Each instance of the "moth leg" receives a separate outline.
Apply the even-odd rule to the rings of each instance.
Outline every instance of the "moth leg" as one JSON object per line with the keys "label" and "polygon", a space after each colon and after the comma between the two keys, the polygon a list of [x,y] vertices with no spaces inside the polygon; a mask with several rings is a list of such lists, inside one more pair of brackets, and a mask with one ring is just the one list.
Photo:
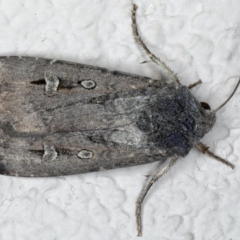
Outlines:
{"label": "moth leg", "polygon": [[170,170],[171,167],[175,164],[178,159],[178,158],[173,157],[166,166],[154,175],[153,175],[151,179],[148,183],[142,190],[137,200],[136,205],[136,216],[137,226],[138,236],[141,236],[142,234],[142,223],[141,214],[142,204],[145,197],[150,189],[154,183]]}
{"label": "moth leg", "polygon": [[207,149],[209,149],[209,147],[208,147],[204,144],[200,142],[196,145],[196,146],[200,152],[204,153],[202,154],[207,154],[211,157],[218,161],[219,161],[228,166],[232,168],[233,169],[236,167],[231,163],[224,159],[223,159],[220,157],[216,155]]}
{"label": "moth leg", "polygon": [[180,84],[180,82],[176,75],[166,64],[153,54],[151,52],[145,44],[141,38],[138,31],[136,20],[136,15],[137,5],[133,4],[132,17],[132,24],[133,34],[136,41],[143,49],[147,54],[151,60],[161,67],[169,77],[170,78],[175,82],[179,84]]}
{"label": "moth leg", "polygon": [[193,82],[195,83],[189,85],[188,88],[189,89],[191,89],[201,84],[202,84],[202,82],[200,78],[197,82]]}

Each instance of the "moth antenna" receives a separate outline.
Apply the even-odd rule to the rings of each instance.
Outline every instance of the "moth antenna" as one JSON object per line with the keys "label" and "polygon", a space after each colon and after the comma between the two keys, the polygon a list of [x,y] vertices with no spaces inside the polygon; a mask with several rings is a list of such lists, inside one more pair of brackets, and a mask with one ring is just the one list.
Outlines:
{"label": "moth antenna", "polygon": [[195,83],[189,85],[188,88],[189,89],[191,89],[197,86],[202,84],[202,82],[200,78],[197,82],[193,82]]}
{"label": "moth antenna", "polygon": [[180,82],[176,75],[161,59],[157,57],[152,53],[151,52],[141,38],[139,34],[139,33],[136,21],[136,15],[137,5],[133,4],[132,17],[132,24],[133,34],[136,41],[143,49],[147,54],[151,60],[161,67],[169,77],[170,79],[178,84],[180,84]]}
{"label": "moth antenna", "polygon": [[152,176],[151,180],[148,183],[142,190],[137,200],[136,205],[136,216],[137,226],[138,236],[142,236],[142,223],[141,214],[142,204],[145,197],[150,189],[154,183],[170,170],[173,165],[177,162],[178,158],[175,157],[170,160],[170,161],[166,166]]}
{"label": "moth antenna", "polygon": [[214,112],[216,112],[222,108],[223,106],[227,104],[227,103],[232,97],[235,93],[240,83],[240,78],[234,90],[230,96],[229,95],[228,99],[223,102],[219,107],[214,110]]}
{"label": "moth antenna", "polygon": [[201,151],[204,155],[205,153],[207,154],[211,157],[218,161],[219,161],[228,166],[232,168],[233,169],[236,167],[231,163],[224,159],[223,159],[220,157],[216,155],[207,149],[209,149],[209,147],[208,147],[204,144],[200,142],[196,145],[200,152]]}

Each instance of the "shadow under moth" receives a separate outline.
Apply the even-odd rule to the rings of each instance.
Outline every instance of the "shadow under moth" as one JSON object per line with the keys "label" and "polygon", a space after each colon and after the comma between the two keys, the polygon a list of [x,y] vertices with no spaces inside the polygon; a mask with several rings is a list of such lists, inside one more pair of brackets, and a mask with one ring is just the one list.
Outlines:
{"label": "shadow under moth", "polygon": [[149,179],[148,183],[143,189],[136,203],[136,214],[138,235],[142,235],[141,210],[141,205],[150,187],[174,165],[177,160],[187,155],[193,147],[194,147],[234,169],[234,165],[209,151],[208,147],[201,143],[200,139],[213,128],[216,118],[216,112],[228,102],[237,89],[239,82],[230,97],[215,110],[211,110],[208,104],[198,102],[189,90],[202,82],[200,81],[187,87],[182,85],[176,75],[161,60],[151,53],[139,35],[136,20],[136,5],[133,5],[132,18],[133,33],[137,43],[141,46],[152,61],[160,65],[167,78],[160,80],[154,80],[147,77],[86,65],[40,58],[22,57],[0,57],[0,174],[12,176],[27,177],[48,177],[84,173],[150,163],[156,161],[166,161],[165,166]]}

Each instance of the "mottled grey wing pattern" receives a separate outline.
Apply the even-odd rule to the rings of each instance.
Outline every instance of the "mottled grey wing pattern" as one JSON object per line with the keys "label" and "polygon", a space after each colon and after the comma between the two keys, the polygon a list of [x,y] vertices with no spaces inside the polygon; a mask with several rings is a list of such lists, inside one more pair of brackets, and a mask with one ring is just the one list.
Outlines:
{"label": "mottled grey wing pattern", "polygon": [[[0,174],[23,176],[54,176],[75,174],[136,165],[167,159],[164,153],[151,148],[151,144],[146,144],[148,140],[146,134],[138,128],[137,122],[144,109],[148,108],[160,93],[164,94],[168,88],[173,89],[174,85],[144,77],[80,64],[76,64],[60,61],[53,61],[46,59],[38,59],[26,57],[0,57]],[[57,79],[57,87],[48,90],[46,86],[49,78],[51,88],[51,79]]]}

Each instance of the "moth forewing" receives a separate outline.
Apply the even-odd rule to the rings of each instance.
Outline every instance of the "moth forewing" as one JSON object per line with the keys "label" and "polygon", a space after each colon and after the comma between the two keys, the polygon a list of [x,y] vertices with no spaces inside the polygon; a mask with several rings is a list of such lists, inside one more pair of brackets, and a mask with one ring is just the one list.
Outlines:
{"label": "moth forewing", "polygon": [[1,155],[1,173],[6,175],[19,176],[55,176],[81,173],[121,167],[126,167],[166,159],[166,155],[149,145],[146,134],[137,125],[145,108],[153,104],[161,93],[173,88],[172,84],[168,84],[145,77],[79,64],[24,57],[0,57],[1,67],[2,65],[0,78],[1,90],[0,100],[2,114],[0,115],[1,139],[3,143],[0,147]]}

